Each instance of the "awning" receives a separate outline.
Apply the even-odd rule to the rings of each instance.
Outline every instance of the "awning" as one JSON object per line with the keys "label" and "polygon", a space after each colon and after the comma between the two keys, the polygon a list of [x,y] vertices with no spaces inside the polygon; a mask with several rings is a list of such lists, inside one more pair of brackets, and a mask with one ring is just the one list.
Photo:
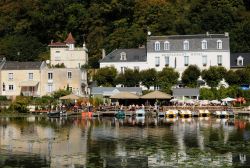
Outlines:
{"label": "awning", "polygon": [[110,97],[112,99],[140,99],[138,98],[140,97],[135,94],[128,92],[121,92],[116,94],[115,94]]}
{"label": "awning", "polygon": [[36,81],[23,81],[18,84],[22,87],[34,87],[35,86],[40,82]]}
{"label": "awning", "polygon": [[145,95],[141,96],[141,99],[171,99],[171,95],[167,94],[163,92],[158,91],[155,91],[151,92]]}

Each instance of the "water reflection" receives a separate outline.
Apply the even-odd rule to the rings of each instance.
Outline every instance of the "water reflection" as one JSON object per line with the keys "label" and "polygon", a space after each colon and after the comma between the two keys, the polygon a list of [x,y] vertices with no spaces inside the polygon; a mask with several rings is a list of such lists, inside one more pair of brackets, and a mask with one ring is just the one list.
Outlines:
{"label": "water reflection", "polygon": [[[30,166],[33,164],[37,167],[116,167],[120,165],[124,167],[151,167],[168,166],[172,167],[187,166],[210,166],[208,167],[247,165],[249,164],[250,148],[250,133],[249,120],[235,119],[220,119],[207,117],[201,118],[166,118],[128,117],[122,119],[112,118],[85,118],[51,119],[33,116],[28,118],[0,118],[0,146],[2,150],[0,152],[0,167],[13,165],[9,164],[9,160],[14,160],[12,163],[16,163],[18,167],[25,167],[25,163]],[[31,164],[27,158],[30,158]]]}

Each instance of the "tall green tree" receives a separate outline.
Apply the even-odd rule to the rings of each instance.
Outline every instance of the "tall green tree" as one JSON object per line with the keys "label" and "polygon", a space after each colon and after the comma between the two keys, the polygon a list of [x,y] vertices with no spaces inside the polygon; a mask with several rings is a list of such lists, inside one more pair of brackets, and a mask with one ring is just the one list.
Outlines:
{"label": "tall green tree", "polygon": [[201,72],[199,68],[195,65],[191,65],[187,68],[186,68],[182,75],[182,83],[187,86],[190,87],[197,87],[197,81],[201,74]]}
{"label": "tall green tree", "polygon": [[106,67],[98,69],[96,73],[93,78],[96,82],[97,81],[98,86],[115,86],[116,84],[117,70],[113,67]]}
{"label": "tall green tree", "polygon": [[149,69],[140,71],[141,81],[143,85],[147,87],[147,89],[149,89],[151,85],[152,86],[156,86],[158,82],[157,81],[157,71],[153,68],[151,69]]}
{"label": "tall green tree", "polygon": [[130,69],[126,69],[124,73],[120,73],[117,78],[117,83],[121,84],[127,87],[134,87],[139,86],[141,80],[141,76],[140,75],[139,70],[135,69],[135,70]]}
{"label": "tall green tree", "polygon": [[170,93],[171,87],[176,84],[177,84],[179,76],[179,73],[174,70],[173,68],[165,67],[166,68],[162,68],[164,69],[158,73],[158,83],[161,89],[162,90],[167,92]]}
{"label": "tall green tree", "polygon": [[218,86],[219,82],[223,79],[226,74],[227,70],[224,67],[212,66],[210,67],[208,68],[210,69],[206,69],[202,71],[201,76],[202,74],[202,79],[206,81],[207,85],[213,88]]}
{"label": "tall green tree", "polygon": [[240,79],[241,77],[239,75],[239,71],[236,71],[230,70],[226,73],[225,77],[224,77],[226,82],[230,85],[236,85],[240,84]]}

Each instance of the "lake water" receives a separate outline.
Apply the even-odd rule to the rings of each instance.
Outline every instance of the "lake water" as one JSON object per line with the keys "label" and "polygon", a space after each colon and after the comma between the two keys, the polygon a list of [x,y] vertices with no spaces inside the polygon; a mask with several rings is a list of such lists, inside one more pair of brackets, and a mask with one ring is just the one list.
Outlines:
{"label": "lake water", "polygon": [[83,168],[88,167],[99,168],[111,168],[126,167],[130,168],[147,167],[227,167],[250,166],[250,124],[248,118],[242,119],[232,119],[200,118],[181,119],[133,118],[129,117],[124,119],[108,118],[83,118],[51,119],[44,117],[34,117],[13,118],[0,118],[0,167],[28,167],[32,168],[43,167],[58,167]]}

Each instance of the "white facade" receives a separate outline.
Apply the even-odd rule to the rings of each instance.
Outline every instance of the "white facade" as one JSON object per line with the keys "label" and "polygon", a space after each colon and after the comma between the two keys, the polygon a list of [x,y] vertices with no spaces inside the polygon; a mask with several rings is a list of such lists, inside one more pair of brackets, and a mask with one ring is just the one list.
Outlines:
{"label": "white facade", "polygon": [[115,63],[100,63],[100,68],[109,67],[113,66],[118,72],[118,73],[122,73],[127,69],[138,69],[139,71],[148,69],[149,67],[148,63],[146,62],[117,62]]}

